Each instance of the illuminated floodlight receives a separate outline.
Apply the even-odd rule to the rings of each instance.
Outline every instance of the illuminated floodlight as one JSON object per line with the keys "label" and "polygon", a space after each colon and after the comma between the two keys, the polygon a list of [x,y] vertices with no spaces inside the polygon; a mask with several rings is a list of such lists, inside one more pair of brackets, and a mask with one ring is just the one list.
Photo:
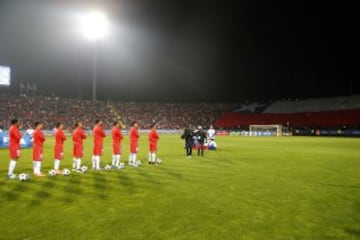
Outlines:
{"label": "illuminated floodlight", "polygon": [[94,41],[96,41],[103,38],[108,34],[109,30],[109,22],[107,17],[106,14],[98,10],[94,10],[84,15],[81,20],[81,28],[84,35],[87,39]]}

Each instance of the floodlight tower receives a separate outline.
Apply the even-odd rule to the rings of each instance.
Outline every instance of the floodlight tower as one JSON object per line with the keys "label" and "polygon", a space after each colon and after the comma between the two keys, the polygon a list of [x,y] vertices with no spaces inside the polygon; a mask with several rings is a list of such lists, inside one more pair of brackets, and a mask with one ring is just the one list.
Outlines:
{"label": "floodlight tower", "polygon": [[92,98],[94,102],[96,101],[97,81],[97,59],[98,43],[100,40],[105,38],[109,31],[109,22],[107,16],[102,12],[98,10],[93,10],[88,13],[83,17],[82,22],[82,29],[85,37],[89,40],[93,42],[93,89]]}

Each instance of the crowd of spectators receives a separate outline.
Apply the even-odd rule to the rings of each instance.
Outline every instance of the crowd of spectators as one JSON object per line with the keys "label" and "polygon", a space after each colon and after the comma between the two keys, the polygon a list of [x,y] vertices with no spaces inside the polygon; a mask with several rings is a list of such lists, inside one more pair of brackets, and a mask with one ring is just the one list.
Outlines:
{"label": "crowd of spectators", "polygon": [[119,113],[120,113],[125,124],[129,125],[132,120],[137,120],[142,128],[149,128],[152,123],[157,123],[157,127],[160,129],[181,129],[190,125],[194,125],[209,126],[221,115],[225,112],[230,111],[234,108],[234,104],[228,103],[174,103],[166,102],[168,103],[126,102],[116,102],[115,105]]}
{"label": "crowd of spectators", "polygon": [[106,127],[110,126],[114,118],[114,115],[107,106],[106,102],[99,101],[95,103],[87,100],[63,99],[56,97],[44,97],[38,96],[34,97],[18,96],[0,95],[0,126],[7,126],[11,118],[18,118],[22,124],[22,128],[32,128],[35,121],[41,121],[45,126],[45,128],[50,129],[54,128],[56,122],[63,122],[67,128],[72,128],[77,120],[82,120],[85,129],[91,129],[94,119],[102,119]]}
{"label": "crowd of spectators", "polygon": [[[112,123],[120,118],[125,127],[129,127],[133,121],[137,121],[142,129],[148,129],[153,123],[157,123],[158,129],[182,129],[191,125],[196,126],[200,125],[206,128],[210,125],[214,124],[218,127],[225,127],[218,122],[225,117],[231,115],[228,121],[236,121],[237,117],[242,116],[241,125],[257,124],[264,124],[268,118],[266,114],[242,114],[230,113],[235,109],[242,105],[238,103],[197,103],[155,102],[121,102],[99,101],[60,98],[55,96],[50,97],[0,94],[0,128],[7,128],[9,124],[10,119],[15,118],[20,120],[23,129],[28,129],[33,127],[35,121],[40,121],[44,123],[46,129],[53,129],[57,122],[62,122],[67,130],[71,131],[76,121],[81,120],[86,130],[92,130],[94,120],[98,119],[103,121],[105,129],[111,129]],[[351,115],[345,117],[345,111],[335,117],[325,117],[325,120],[319,120],[317,125],[331,121],[337,121],[341,122],[341,117],[345,118],[348,120],[358,121],[357,115],[349,113]],[[282,121],[278,120],[272,122],[287,123],[286,119]],[[296,120],[292,120],[289,124],[294,125]],[[304,122],[298,126],[308,126]],[[254,120],[255,117],[259,118],[260,122]],[[247,122],[242,118],[251,119]],[[358,101],[352,100],[358,104]],[[314,120],[314,116],[310,119]]]}
{"label": "crowd of spectators", "polygon": [[33,97],[25,96],[4,95],[0,95],[0,126],[7,127],[10,119],[16,117],[22,122],[22,128],[32,128],[35,121],[40,121],[44,123],[46,129],[52,129],[56,122],[63,122],[68,129],[72,128],[77,120],[81,120],[84,124],[84,128],[88,130],[92,128],[94,120],[101,119],[104,123],[105,129],[110,129],[113,121],[120,116],[122,121],[126,127],[130,125],[132,121],[138,121],[141,127],[145,129],[150,127],[151,123],[157,123],[158,129],[180,129],[190,125],[196,125],[209,126],[221,115],[225,112],[232,110],[236,105],[231,103],[181,103],[123,102],[115,102],[99,101],[95,102],[87,100],[69,99],[55,97],[49,97],[37,96]]}

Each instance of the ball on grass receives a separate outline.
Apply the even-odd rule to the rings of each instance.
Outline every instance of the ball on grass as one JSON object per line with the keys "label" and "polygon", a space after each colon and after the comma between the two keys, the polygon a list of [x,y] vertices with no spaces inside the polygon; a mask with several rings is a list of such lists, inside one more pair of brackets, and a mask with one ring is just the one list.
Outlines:
{"label": "ball on grass", "polygon": [[83,173],[87,171],[88,169],[88,167],[84,165],[82,166],[81,166],[80,170],[81,168],[81,172],[83,172]]}
{"label": "ball on grass", "polygon": [[52,177],[56,175],[56,171],[53,169],[52,169],[48,172],[49,176],[51,176]]}
{"label": "ball on grass", "polygon": [[69,176],[70,174],[70,170],[66,168],[64,170],[63,168],[62,174],[65,176]]}
{"label": "ball on grass", "polygon": [[20,173],[22,174],[19,174],[18,179],[21,181],[26,181],[30,179],[29,175],[24,173]]}

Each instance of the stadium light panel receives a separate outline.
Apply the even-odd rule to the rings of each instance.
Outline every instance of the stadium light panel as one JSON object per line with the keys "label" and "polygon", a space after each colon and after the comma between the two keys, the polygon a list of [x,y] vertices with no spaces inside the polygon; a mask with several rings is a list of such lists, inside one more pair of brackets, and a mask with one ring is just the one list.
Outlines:
{"label": "stadium light panel", "polygon": [[84,36],[88,39],[92,41],[96,41],[103,38],[108,34],[109,30],[109,22],[107,17],[106,14],[98,10],[94,10],[84,15],[81,21],[81,25]]}

